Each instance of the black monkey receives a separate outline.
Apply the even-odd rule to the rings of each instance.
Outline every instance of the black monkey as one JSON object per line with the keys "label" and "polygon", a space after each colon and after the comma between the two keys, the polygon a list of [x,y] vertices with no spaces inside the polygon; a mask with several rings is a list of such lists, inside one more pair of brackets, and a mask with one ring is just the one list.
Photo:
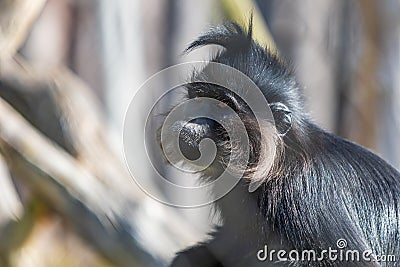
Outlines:
{"label": "black monkey", "polygon": [[[171,267],[264,266],[400,266],[400,174],[386,162],[368,150],[325,131],[314,124],[304,112],[300,87],[294,77],[292,70],[282,61],[254,41],[251,36],[251,22],[247,32],[235,22],[221,26],[217,26],[201,36],[189,46],[188,51],[204,45],[215,44],[224,47],[211,61],[228,65],[247,75],[260,89],[270,105],[275,121],[278,152],[274,164],[256,191],[249,193],[248,188],[249,180],[243,177],[234,189],[216,203],[224,223],[210,235],[210,240],[178,253]],[[206,83],[193,82],[187,85],[187,98],[207,97],[219,100],[230,106],[243,120],[250,139],[250,156],[247,175],[263,161],[260,140],[264,132],[254,121],[254,115],[245,102],[235,94],[224,88]],[[228,138],[224,128],[213,120],[201,118],[188,123],[180,133],[180,147],[188,158],[198,157],[198,144],[201,139],[207,137],[215,141],[219,150],[218,157],[210,168],[203,173],[204,179],[210,179],[224,168],[223,163],[229,155],[226,151]],[[308,250],[315,250],[320,259],[284,261],[277,261],[276,252],[273,261],[260,261],[256,255],[266,244],[269,251],[282,249],[286,251],[295,250],[301,253]],[[359,251],[359,261],[341,258],[333,259],[324,251],[330,247],[337,250],[340,238],[347,241],[346,249]],[[395,255],[397,262],[382,262],[368,261],[368,255]],[[201,71],[193,75],[203,75]]]}

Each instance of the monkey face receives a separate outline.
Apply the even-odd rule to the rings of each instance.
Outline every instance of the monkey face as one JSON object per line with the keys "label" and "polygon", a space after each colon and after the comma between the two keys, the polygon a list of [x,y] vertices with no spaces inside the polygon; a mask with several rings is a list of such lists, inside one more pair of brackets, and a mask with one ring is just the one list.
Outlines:
{"label": "monkey face", "polygon": [[[185,85],[187,92],[186,97],[190,100],[194,100],[193,105],[188,106],[187,114],[202,114],[206,111],[213,116],[185,117],[189,120],[176,120],[173,134],[179,138],[179,152],[190,161],[195,161],[202,158],[201,147],[202,140],[212,139],[216,149],[215,158],[208,167],[200,170],[206,176],[212,175],[211,179],[215,178],[224,170],[233,170],[251,179],[256,176],[256,180],[265,180],[277,156],[277,152],[283,148],[281,139],[291,129],[292,123],[291,111],[286,103],[291,103],[291,99],[286,99],[282,102],[278,102],[277,93],[280,86],[287,86],[284,82],[276,79],[275,72],[271,74],[271,80],[259,80],[259,75],[252,69],[244,68],[242,63],[251,60],[254,55],[230,49],[221,53],[200,70],[196,71],[191,78],[191,82]],[[243,138],[231,137],[232,130],[246,136],[247,143],[242,142]],[[269,71],[270,65],[266,65],[266,62],[259,62]],[[258,175],[249,177],[254,173]],[[247,154],[243,158],[241,154]]]}
{"label": "monkey face", "polygon": [[[268,173],[277,157],[277,153],[280,149],[279,138],[285,135],[291,127],[291,113],[287,106],[281,103],[269,104],[265,101],[273,116],[272,120],[276,119],[275,125],[269,121],[260,123],[247,103],[233,91],[218,85],[205,82],[193,82],[186,85],[187,97],[194,105],[189,105],[183,112],[190,114],[200,114],[205,111],[213,117],[202,116],[187,120],[178,120],[174,123],[173,134],[179,138],[179,150],[185,158],[195,165],[197,160],[201,159],[203,153],[210,153],[200,147],[203,140],[210,139],[215,146],[216,152],[212,161],[200,171],[207,181],[217,178],[227,169],[228,164],[235,173],[240,173],[246,178],[254,178],[254,173],[258,172],[255,180],[262,181],[266,179]],[[247,143],[241,142],[240,138],[231,138],[230,129],[239,130],[236,124],[240,123],[235,118],[240,120],[242,135],[246,135]],[[245,150],[249,151],[245,163],[239,155]],[[241,91],[247,89],[239,83],[235,83]],[[200,75],[206,76],[202,72]]]}
{"label": "monkey face", "polygon": [[[179,121],[175,122],[175,133],[179,139],[179,147],[180,151],[186,159],[193,161],[197,160],[202,156],[202,152],[209,153],[201,149],[201,142],[206,139],[210,139],[215,146],[216,151],[215,156],[211,164],[206,168],[202,170],[202,175],[208,179],[213,179],[219,176],[226,168],[228,163],[234,161],[232,150],[244,150],[242,146],[247,145],[249,148],[249,157],[245,163],[245,169],[248,169],[258,161],[260,134],[255,117],[251,110],[241,98],[233,92],[220,86],[203,82],[194,82],[186,85],[187,93],[187,98],[195,102],[198,109],[207,110],[208,114],[212,114],[212,117],[200,117],[187,121]],[[239,130],[248,138],[248,144],[237,139],[232,140],[229,131],[233,129],[238,130],[237,119],[235,122],[235,117],[245,126]],[[190,106],[186,112],[195,114],[202,113]],[[243,168],[243,162],[237,162],[230,166],[241,165]]]}

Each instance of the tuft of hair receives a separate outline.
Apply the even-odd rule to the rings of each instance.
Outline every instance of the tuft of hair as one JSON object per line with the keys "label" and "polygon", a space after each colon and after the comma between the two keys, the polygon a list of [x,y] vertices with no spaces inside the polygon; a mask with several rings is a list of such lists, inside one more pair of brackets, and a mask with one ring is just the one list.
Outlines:
{"label": "tuft of hair", "polygon": [[280,102],[286,105],[298,116],[302,115],[303,100],[300,88],[294,76],[294,72],[291,66],[282,59],[268,50],[268,48],[264,48],[252,39],[252,21],[251,19],[247,31],[242,28],[238,23],[231,22],[215,26],[192,42],[185,51],[188,52],[205,45],[216,45],[221,46],[225,49],[216,54],[210,62],[215,62],[228,65],[244,73],[261,89],[269,103]]}

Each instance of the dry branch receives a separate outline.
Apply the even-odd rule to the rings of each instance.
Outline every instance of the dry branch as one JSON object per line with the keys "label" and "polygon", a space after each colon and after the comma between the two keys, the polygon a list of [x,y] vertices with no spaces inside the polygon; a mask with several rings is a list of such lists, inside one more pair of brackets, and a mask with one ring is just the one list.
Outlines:
{"label": "dry branch", "polygon": [[14,186],[7,167],[4,160],[0,154],[0,229],[2,229],[9,221],[13,221],[17,220],[22,216],[23,208]]}
{"label": "dry branch", "polygon": [[[139,190],[108,143],[104,124],[94,97],[84,83],[67,70],[60,69],[49,75],[37,74],[20,60],[19,64],[10,64],[0,76],[1,85],[0,94],[6,101],[0,98],[0,149],[6,157],[9,168],[27,186],[45,199],[49,206],[60,214],[74,228],[76,232],[113,263],[119,266],[162,266],[175,251],[199,238],[192,232],[190,227],[182,222],[173,209],[163,209],[162,205],[150,199]],[[44,121],[37,107],[39,99],[47,99],[39,103],[45,111],[54,113]],[[157,214],[153,214],[152,208],[158,208]]]}
{"label": "dry branch", "polygon": [[0,100],[0,145],[2,153],[7,156],[7,162],[12,172],[22,179],[25,184],[38,193],[73,226],[78,233],[84,237],[112,262],[120,266],[147,266],[148,262],[157,267],[156,261],[150,258],[152,257],[137,247],[136,241],[118,227],[111,224],[112,208],[113,200],[103,201],[109,194],[98,184],[93,176],[78,165],[73,158],[46,140],[16,113],[4,100]]}
{"label": "dry branch", "polygon": [[45,4],[46,0],[0,0],[0,58],[11,57],[18,49],[25,40],[28,33],[32,25]]}

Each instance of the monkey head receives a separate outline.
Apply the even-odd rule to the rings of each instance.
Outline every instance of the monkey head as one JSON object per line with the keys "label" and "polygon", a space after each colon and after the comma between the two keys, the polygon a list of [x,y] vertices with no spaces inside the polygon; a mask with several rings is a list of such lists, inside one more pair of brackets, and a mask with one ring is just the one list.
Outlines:
{"label": "monkey head", "polygon": [[[201,46],[212,44],[220,45],[224,48],[203,68],[194,72],[190,81],[186,86],[186,97],[190,100],[205,103],[200,105],[200,109],[207,110],[209,114],[213,114],[212,118],[206,116],[194,118],[188,121],[176,121],[174,134],[179,135],[179,147],[184,157],[192,161],[201,158],[201,142],[205,139],[210,139],[214,142],[216,150],[215,157],[210,165],[201,172],[206,179],[216,179],[226,168],[228,162],[234,162],[233,169],[244,166],[243,177],[263,182],[274,167],[278,166],[279,155],[284,148],[283,139],[292,130],[293,122],[297,119],[293,114],[298,108],[301,98],[297,93],[297,84],[291,73],[281,60],[258,46],[251,38],[251,24],[246,34],[237,24],[233,23],[228,25],[216,27],[192,43],[186,51],[190,51]],[[239,118],[243,125],[241,129],[248,138],[248,157],[244,164],[240,159],[235,163],[234,150],[243,150],[241,140],[232,140],[228,129],[224,126],[228,125],[228,128],[238,130],[238,122],[233,117]],[[241,96],[262,98],[264,107],[270,114],[270,119],[257,119],[257,110]],[[219,65],[227,66],[247,77],[247,80],[225,68],[220,68]],[[224,87],[220,84],[209,82],[224,79]],[[268,73],[267,79],[259,73]],[[282,87],[288,89],[282,95]],[[194,112],[190,107],[188,112]],[[249,85],[249,80],[254,86]],[[215,101],[204,101],[206,99]]]}

